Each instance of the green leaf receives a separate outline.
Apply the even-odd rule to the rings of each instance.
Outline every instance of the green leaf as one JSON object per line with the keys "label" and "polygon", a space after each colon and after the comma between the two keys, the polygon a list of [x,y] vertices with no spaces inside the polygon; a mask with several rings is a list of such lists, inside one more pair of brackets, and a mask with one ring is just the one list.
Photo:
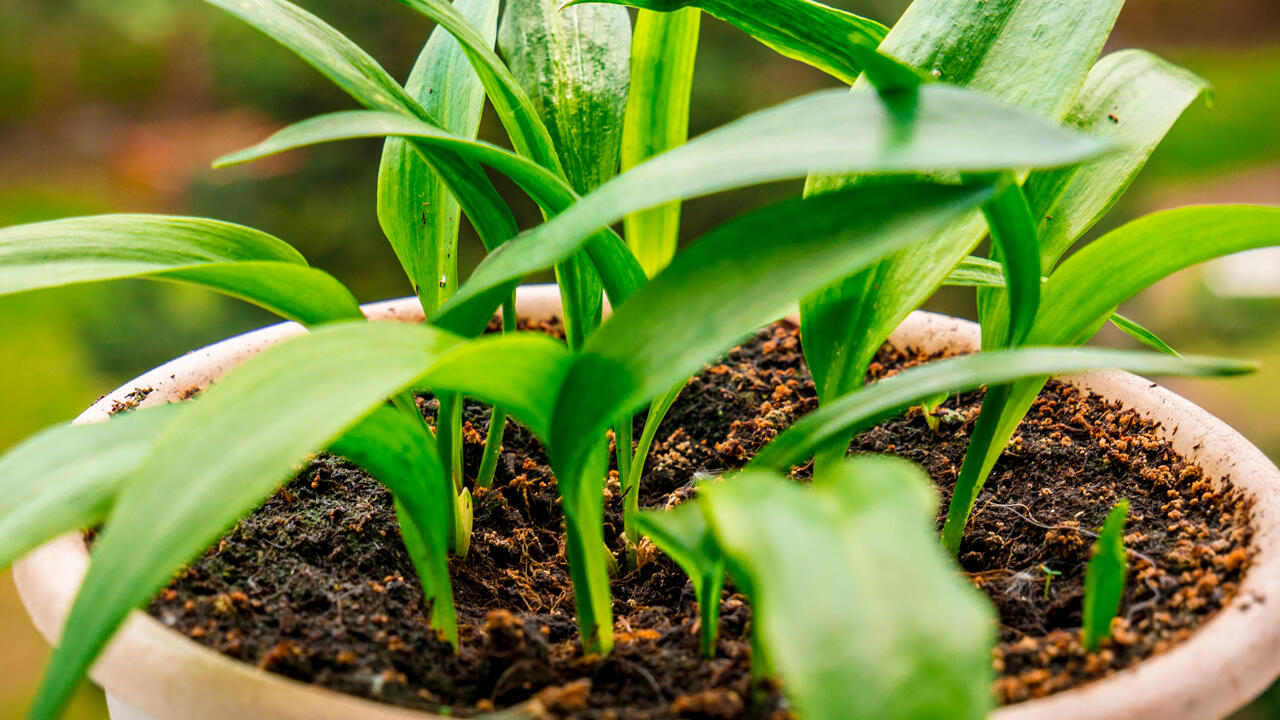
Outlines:
{"label": "green leaf", "polygon": [[[1041,272],[1049,273],[1064,253],[1116,203],[1184,109],[1208,88],[1205,82],[1191,73],[1141,50],[1125,50],[1106,56],[1094,66],[1065,121],[1068,126],[1120,146],[1124,150],[1071,167],[1032,172],[1024,187],[1041,237]],[[992,297],[989,309],[992,324],[1009,311],[1004,297]]]}
{"label": "green leaf", "polygon": [[1127,560],[1124,542],[1124,528],[1129,510],[1128,500],[1121,499],[1113,508],[1108,515],[1093,548],[1093,554],[1086,568],[1083,611],[1082,643],[1087,651],[1094,652],[1099,649],[1101,641],[1111,636],[1111,623],[1118,611],[1123,596],[1127,575]]}
{"label": "green leaf", "polygon": [[[389,138],[384,145],[378,180],[378,218],[429,317],[457,288],[457,242],[460,224],[460,207],[444,181],[404,138]],[[406,83],[406,89],[445,130],[456,136],[476,138],[485,102],[484,90],[457,42],[444,30],[436,27],[427,41]],[[496,36],[499,0],[457,0],[458,11],[470,20],[491,44]]]}
{"label": "green leaf", "polygon": [[[603,522],[600,504],[605,461],[599,442],[609,425],[680,382],[757,327],[779,317],[804,290],[878,259],[990,197],[988,188],[907,185],[793,200],[753,213],[713,231],[674,259],[671,265],[623,303],[589,340],[565,379],[556,407],[548,449],[573,539],[577,532],[598,534]],[[600,544],[588,537],[577,542],[578,555],[570,554],[581,634],[588,651],[607,651],[612,640],[608,580]]]}
{"label": "green leaf", "polygon": [[136,470],[154,445],[156,436],[175,418],[177,406],[161,406],[121,414],[105,422],[55,426],[27,439],[0,457],[0,496],[6,500],[0,511],[0,568],[6,568],[29,551],[64,533],[93,526],[105,518],[120,487]]}
{"label": "green leaf", "polygon": [[[1005,288],[990,288],[979,290],[977,297],[984,350],[1020,345],[1033,324],[1039,306],[1041,281],[1040,264],[1040,245],[1035,221],[1023,190],[1011,177],[1008,183],[995,198],[983,207],[992,240],[991,256],[1001,262],[1006,280]],[[992,306],[996,297],[1004,302],[1005,312],[996,312]]]}
{"label": "green leaf", "polygon": [[[514,76],[519,80],[551,135],[570,185],[579,193],[589,192],[617,173],[621,143],[621,130],[629,83],[630,17],[624,8],[599,5],[561,9],[559,0],[510,0],[504,14],[499,43]],[[556,272],[561,291],[566,334],[570,348],[579,348],[586,335],[598,325],[602,314],[601,282],[590,262],[579,254],[558,265]]]}
{"label": "green leaf", "polygon": [[423,419],[415,407],[408,410],[383,405],[345,433],[332,447],[333,452],[348,459],[364,469],[392,491],[406,547],[417,570],[427,604],[431,626],[457,649],[458,629],[448,562],[454,495],[453,483],[445,474],[442,460],[425,431]]}
{"label": "green leaf", "polygon": [[487,313],[493,310],[494,288],[503,287],[537,270],[547,268],[573,254],[592,233],[637,210],[730,189],[801,176],[810,170],[904,172],[946,169],[978,171],[1017,167],[1061,165],[1081,160],[1107,150],[1105,146],[977,94],[939,85],[926,85],[919,89],[918,102],[906,133],[900,117],[874,92],[821,91],[747,116],[656,157],[610,181],[550,221],[527,232],[489,256],[442,309],[441,317],[467,312],[469,303],[478,302]]}
{"label": "green leaf", "polygon": [[[945,285],[959,287],[1005,287],[1003,270],[999,262],[976,256],[968,256],[957,265],[946,278]],[[1046,278],[1041,278],[1042,283]]]}
{"label": "green leaf", "polygon": [[819,447],[833,439],[850,436],[898,414],[939,393],[956,394],[977,389],[985,385],[998,385],[1022,378],[1113,369],[1120,369],[1142,374],[1203,376],[1234,375],[1252,371],[1256,367],[1250,363],[1227,359],[1192,357],[1176,358],[1161,354],[1118,350],[1023,347],[947,358],[908,369],[843,396],[799,420],[764,447],[750,463],[749,467],[782,471],[803,462]]}
{"label": "green leaf", "polygon": [[[632,49],[630,91],[624,120],[620,167],[624,172],[659,154],[685,143],[688,137],[692,84],[702,13],[694,7],[668,12],[638,11]],[[628,214],[624,220],[625,240],[650,278],[668,264],[676,252],[681,214],[681,202],[676,201]]]}
{"label": "green leaf", "polygon": [[[1078,346],[1091,338],[1120,304],[1160,279],[1209,259],[1260,247],[1280,244],[1280,208],[1240,205],[1189,207],[1155,213],[1133,221],[1101,237],[1065,260],[1043,286],[1041,307],[1026,344]],[[970,509],[1004,447],[1048,378],[1030,377],[1005,388],[993,388],[988,392],[960,473],[943,532],[944,546],[957,551]],[[1096,272],[1099,267],[1108,268],[1105,276]]]}
{"label": "green leaf", "polygon": [[455,37],[464,50],[487,95],[518,153],[559,174],[562,170],[552,139],[531,101],[508,68],[502,62],[482,35],[448,0],[398,0],[404,5],[427,16]]}
{"label": "green leaf", "polygon": [[661,394],[652,401],[627,474],[623,475],[624,515],[625,535],[632,544],[638,539],[631,525],[631,519],[639,509],[638,501],[641,483],[647,459],[652,443],[663,420],[685,386],[688,380],[684,380]]}
{"label": "green leaf", "polygon": [[639,408],[643,403],[686,378],[755,329],[781,316],[803,289],[840,277],[899,249],[991,196],[989,188],[904,184],[785,201],[721,226],[680,253],[670,266],[618,308],[588,342],[574,364],[559,401],[552,430],[553,461],[571,449],[580,449],[583,439],[602,434],[612,419]]}
{"label": "green leaf", "polygon": [[1112,313],[1109,319],[1113,325],[1133,338],[1153,349],[1180,358],[1181,354],[1153,332],[1140,324],[1118,313]]}
{"label": "green leaf", "polygon": [[[1078,344],[1084,342],[1117,306],[1162,278],[1206,260],[1256,248],[1280,244],[1280,208],[1242,205],[1186,207],[1154,213],[1129,223],[1101,237],[1064,261],[1044,286],[1042,307],[1028,341],[1040,344]],[[1101,266],[1108,270],[1104,277],[1096,271]]]}
{"label": "green leaf", "polygon": [[[881,44],[881,51],[946,82],[978,91],[1055,121],[1066,113],[1104,44],[1122,4],[1122,0],[1100,0],[1079,5],[1058,0],[915,0]],[[986,235],[987,225],[976,211],[907,251],[819,292],[802,302],[802,334],[810,339],[804,350],[823,402],[860,386],[875,351],[904,318],[931,296],[951,271]],[[839,177],[810,176],[809,192],[825,192],[850,184],[873,184],[881,180],[865,174]]]}
{"label": "green leaf", "polygon": [[[878,56],[875,50],[888,30],[877,22],[809,0],[602,0],[658,12],[673,12],[685,8],[697,8],[736,27],[784,56],[809,64],[851,85],[868,63],[878,68],[897,65],[891,58]],[[568,5],[575,5],[598,0],[575,0]]]}
{"label": "green leaf", "polygon": [[80,283],[140,277],[174,281],[206,287],[256,304],[289,319],[311,324],[363,317],[352,294],[332,276],[307,266],[301,255],[286,243],[267,234],[243,226],[206,219],[155,215],[100,215],[0,228],[0,295]]}
{"label": "green leaf", "polygon": [[1123,50],[1106,56],[1095,65],[1064,121],[1067,125],[1097,138],[1116,143],[1122,151],[1073,166],[1031,173],[1025,185],[1039,225],[1043,272],[1048,273],[1066,250],[1113,206],[1148,160],[1153,151],[1184,110],[1209,88],[1204,80],[1185,70],[1142,50]]}
{"label": "green leaf", "polygon": [[[354,111],[323,115],[286,127],[258,145],[221,158],[215,162],[216,167],[237,164],[307,145],[345,139],[394,135],[414,138],[420,145],[447,148],[468,159],[497,169],[515,182],[549,213],[557,213],[577,202],[577,196],[563,179],[530,160],[498,147],[478,140],[456,137],[430,124],[392,113]],[[600,275],[611,301],[618,305],[646,280],[644,273],[621,239],[606,227],[586,239],[586,250]],[[472,294],[472,301],[465,307],[450,306],[450,312],[433,316],[432,324],[469,336],[478,334],[492,317],[494,309],[509,296],[519,282],[519,277],[510,282],[496,285]]]}
{"label": "green leaf", "polygon": [[224,10],[263,32],[288,48],[354,98],[369,107],[380,110],[402,112],[419,106],[394,79],[369,55],[336,30],[306,11],[284,0],[204,0],[209,4]]}
{"label": "green leaf", "polygon": [[1061,118],[1067,112],[1089,71],[1100,54],[1124,0],[1099,0],[1081,5],[1050,0],[990,0],[979,4],[968,0],[915,0],[886,36],[880,50],[905,63],[930,72],[941,81],[978,90],[1050,118]]}
{"label": "green leaf", "polygon": [[930,480],[916,465],[892,457],[868,456],[841,463],[807,487],[771,473],[749,471],[704,488],[697,503],[702,506],[735,582],[746,589],[752,605],[754,630],[798,715],[809,720],[949,718],[983,718],[992,705],[990,651],[994,642],[995,616],[988,602],[963,579],[937,546],[933,526],[938,499]]}
{"label": "green leaf", "polygon": [[725,572],[725,567],[714,537],[709,531],[701,510],[696,503],[685,503],[667,511],[641,511],[633,518],[639,531],[650,538],[654,545],[680,566],[693,585],[700,612],[702,655],[707,658],[714,658],[718,631],[720,598]]}
{"label": "green leaf", "polygon": [[630,80],[631,20],[625,8],[597,5],[561,8],[558,0],[509,0],[503,19],[499,44],[513,75],[518,79],[548,129],[572,187],[579,193],[589,192],[617,173],[622,139],[622,123]]}
{"label": "green leaf", "polygon": [[[366,53],[347,38],[315,16],[284,0],[205,0],[248,23],[290,50],[331,80],[364,106],[379,111],[403,114],[437,126],[437,121],[402,88]],[[516,234],[517,228],[511,212],[488,179],[479,168],[449,152],[424,153],[424,158],[448,185],[463,207],[487,248],[495,247]],[[483,46],[483,37],[449,5],[452,17],[469,29],[473,41]]]}
{"label": "green leaf", "polygon": [[[157,441],[156,447],[121,494],[95,548],[92,561],[30,715],[40,720],[53,717],[99,651],[131,609],[144,603],[169,580],[175,570],[203,550],[296,471],[296,464],[308,453],[324,448],[381,406],[386,399],[419,381],[438,391],[457,391],[506,407],[535,432],[547,432],[547,408],[570,358],[562,345],[545,336],[498,336],[470,342],[428,326],[361,322],[330,325],[272,347],[235,368],[188,405]],[[528,383],[532,376],[551,384]]]}

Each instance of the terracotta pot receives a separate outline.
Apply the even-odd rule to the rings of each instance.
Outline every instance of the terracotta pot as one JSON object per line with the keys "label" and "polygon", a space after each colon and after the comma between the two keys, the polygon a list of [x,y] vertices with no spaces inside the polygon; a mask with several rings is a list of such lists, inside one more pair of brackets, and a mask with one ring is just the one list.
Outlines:
{"label": "terracotta pot", "polygon": [[[1258,449],[1224,423],[1184,399],[1144,379],[1124,372],[1086,374],[1066,379],[1127,406],[1160,423],[1164,434],[1181,454],[1198,462],[1211,478],[1224,478],[1253,498],[1256,556],[1233,602],[1176,648],[1110,677],[1053,696],[1000,709],[992,716],[1000,720],[1062,720],[1197,719],[1222,717],[1257,696],[1280,672],[1280,614],[1269,609],[1280,597],[1280,472]],[[284,678],[233,660],[168,629],[143,612],[135,612],[93,667],[91,677],[105,688],[114,720],[214,720],[260,718],[312,720],[426,720],[439,717],[353,697]],[[140,376],[100,400],[77,419],[78,423],[103,421],[113,403],[141,386],[154,389],[143,405],[176,401],[193,387],[202,387],[248,357],[303,330],[297,324],[285,323],[236,337],[181,357]],[[80,534],[72,533],[38,548],[13,569],[20,594],[38,630],[54,643],[90,560]],[[931,351],[975,348],[978,328],[970,322],[917,311],[893,334],[892,343]],[[522,287],[517,301],[522,315],[543,318],[559,313],[559,298],[553,286]],[[365,314],[378,321],[420,321],[423,313],[414,299],[367,305]],[[527,707],[513,716],[536,715],[537,708]]]}

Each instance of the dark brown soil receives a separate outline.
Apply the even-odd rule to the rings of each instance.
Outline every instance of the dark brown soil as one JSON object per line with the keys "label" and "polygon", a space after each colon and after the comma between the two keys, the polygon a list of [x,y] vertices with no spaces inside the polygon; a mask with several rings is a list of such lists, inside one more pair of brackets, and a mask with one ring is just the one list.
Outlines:
{"label": "dark brown soil", "polygon": [[[641,546],[639,569],[613,579],[617,645],[609,657],[583,656],[578,647],[557,494],[541,448],[524,429],[509,423],[494,489],[476,493],[475,531],[469,556],[453,563],[463,651],[454,656],[427,626],[413,567],[401,544],[388,492],[342,459],[319,456],[291,483],[176,579],[150,606],[150,614],[210,647],[284,675],[382,701],[459,715],[474,714],[538,697],[551,716],[590,718],[787,718],[778,689],[750,682],[749,606],[729,587],[723,597],[718,657],[708,663],[698,656],[697,616],[692,589],[678,569],[648,545]],[[992,690],[1005,704],[1038,697],[1117,671],[1177,643],[1228,602],[1249,562],[1248,506],[1234,494],[1220,492],[1133,414],[1054,381],[1043,392],[980,497],[961,549],[961,565],[999,610],[1001,637],[992,659],[999,676]],[[739,468],[754,451],[817,403],[794,328],[781,324],[765,329],[693,380],[663,423],[640,497],[644,506],[663,506],[688,496],[694,476]],[[1078,643],[1082,582],[1094,530],[1121,496],[1130,500],[1130,579],[1115,637],[1098,653],[1086,654]],[[948,400],[938,412],[939,431],[931,431],[918,409],[859,436],[852,449],[899,454],[922,464],[936,480],[946,505],[981,397],[976,393]],[[469,406],[466,457],[471,474],[479,464],[488,413]],[[615,477],[606,490],[607,537],[620,558],[621,500]],[[885,350],[871,371],[877,377],[929,359],[915,353]],[[424,399],[423,410],[432,418],[436,403]]]}

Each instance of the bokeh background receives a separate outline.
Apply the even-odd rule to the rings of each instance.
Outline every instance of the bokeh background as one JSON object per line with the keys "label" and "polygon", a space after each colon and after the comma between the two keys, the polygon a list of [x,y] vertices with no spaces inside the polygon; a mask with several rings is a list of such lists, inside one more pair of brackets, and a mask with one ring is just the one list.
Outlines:
{"label": "bokeh background", "polygon": [[[381,143],[368,141],[324,146],[244,168],[209,170],[212,158],[255,142],[284,123],[353,105],[318,74],[254,31],[196,0],[0,0],[0,226],[82,214],[128,211],[203,215],[256,226],[294,243],[316,265],[340,277],[365,302],[411,292],[381,234],[375,217],[375,182]],[[1143,46],[1190,68],[1214,84],[1214,101],[1191,107],[1102,229],[1161,207],[1203,202],[1280,203],[1280,3],[1270,0],[1130,0],[1108,49]],[[140,281],[25,294],[0,301],[0,451],[43,426],[71,418],[104,392],[164,360],[221,338],[271,322],[270,316],[203,291]],[[1263,371],[1245,379],[1177,383],[1177,389],[1227,419],[1276,459],[1280,459],[1280,423],[1273,419],[1280,397],[1280,265],[1274,257],[1189,271],[1152,289],[1123,309],[1185,351],[1253,357],[1265,362]],[[719,22],[707,21],[704,29],[695,85],[693,131],[704,131],[749,111],[831,84],[825,76],[775,55]],[[300,0],[374,54],[396,77],[405,77],[430,28],[428,21],[390,0]],[[0,574],[0,719],[20,717],[47,656],[47,647],[28,623],[8,574]],[[686,211],[685,238],[773,197],[798,191],[787,183],[692,202]],[[837,0],[833,4],[892,23],[906,0]],[[68,717],[105,718],[101,694],[86,684]],[[1280,692],[1270,692],[1238,718],[1280,718]],[[930,303],[934,309],[971,315],[969,293],[946,292]],[[1256,275],[1251,297],[1235,297],[1242,269]],[[480,248],[474,237],[463,237],[464,263],[475,263]],[[502,135],[491,115],[482,134],[493,140]],[[1107,334],[1101,342],[1126,345],[1127,338]]]}

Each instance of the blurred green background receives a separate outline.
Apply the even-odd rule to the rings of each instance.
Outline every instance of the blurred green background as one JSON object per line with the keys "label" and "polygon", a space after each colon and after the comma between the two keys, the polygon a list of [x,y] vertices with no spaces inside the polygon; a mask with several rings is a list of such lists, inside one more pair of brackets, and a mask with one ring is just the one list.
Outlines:
{"label": "blurred green background", "polygon": [[[379,231],[374,209],[379,141],[329,145],[255,165],[216,172],[208,168],[214,156],[254,143],[278,126],[316,113],[352,107],[344,96],[306,66],[255,32],[195,0],[0,0],[0,226],[80,214],[127,211],[201,214],[256,226],[295,244],[316,264],[348,283],[363,302],[404,295],[410,291]],[[1105,226],[1163,207],[1200,202],[1280,202],[1280,4],[1273,0],[1130,0],[1108,49],[1144,46],[1190,68],[1213,82],[1214,105],[1198,104],[1187,113]],[[46,425],[71,418],[100,395],[159,362],[218,339],[271,322],[264,313],[204,292],[174,286],[136,282],[35,293],[0,299],[0,450]],[[1253,357],[1265,362],[1263,371],[1242,380],[1176,383],[1177,389],[1228,420],[1275,458],[1280,458],[1280,425],[1271,416],[1280,396],[1280,298],[1223,298],[1197,269],[1164,282],[1124,309],[1185,351]],[[703,131],[752,110],[831,84],[823,75],[773,54],[718,22],[706,22],[695,85],[693,131]],[[303,0],[302,4],[350,35],[398,77],[405,77],[431,24],[392,1]],[[21,717],[48,650],[25,618],[8,573],[0,576],[0,719]],[[785,183],[693,202],[686,211],[685,238],[771,198],[798,191],[797,183]],[[845,0],[832,3],[892,23],[906,0]],[[86,685],[69,717],[104,718],[101,694]],[[934,309],[970,315],[969,294],[949,291],[930,303]],[[1280,717],[1280,692],[1242,712],[1241,719]],[[474,263],[480,247],[474,237],[464,237],[463,263]],[[502,134],[489,116],[483,135],[496,141]],[[1105,334],[1101,341],[1126,345],[1127,338]],[[533,206],[526,206],[523,220],[534,222]]]}

